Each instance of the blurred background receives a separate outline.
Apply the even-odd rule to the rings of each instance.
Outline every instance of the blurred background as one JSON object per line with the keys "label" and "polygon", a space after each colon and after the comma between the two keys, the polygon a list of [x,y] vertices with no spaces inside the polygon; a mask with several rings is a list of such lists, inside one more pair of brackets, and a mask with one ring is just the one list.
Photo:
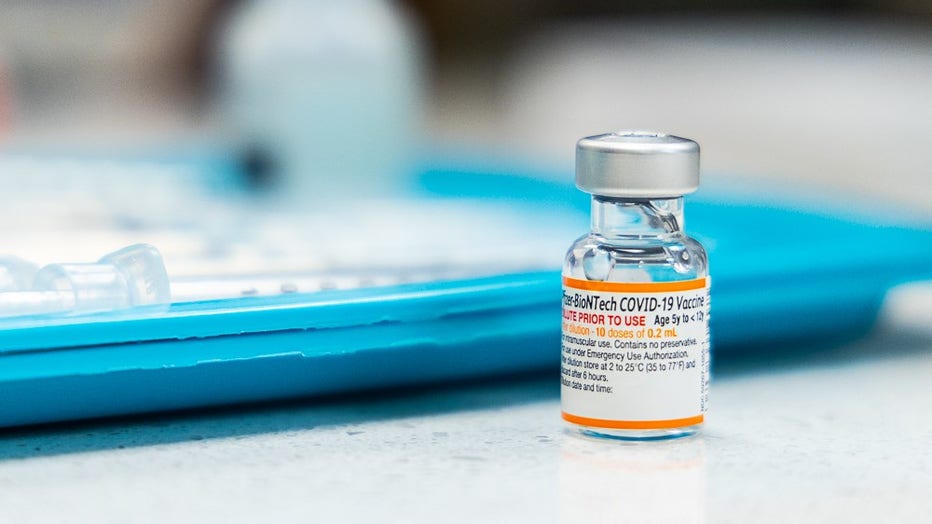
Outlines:
{"label": "blurred background", "polygon": [[[650,127],[696,138],[702,143],[706,171],[791,184],[812,183],[929,211],[932,191],[925,152],[932,139],[932,3],[916,0],[652,2],[560,1],[355,1],[332,7],[323,2],[188,0],[98,0],[77,2],[6,0],[0,20],[0,116],[5,140],[17,144],[75,144],[115,147],[126,143],[174,142],[218,128],[230,111],[217,102],[225,90],[242,88],[241,70],[224,77],[224,68],[284,67],[293,73],[329,65],[299,60],[316,49],[339,48],[362,64],[380,62],[392,71],[376,73],[350,69],[393,105],[412,104],[428,141],[492,148],[557,166],[569,176],[575,139],[608,129]],[[380,84],[393,74],[418,85]],[[287,63],[289,48],[294,62],[276,66],[265,64],[276,54]],[[291,9],[295,15],[276,20],[275,11]],[[242,64],[251,45],[256,63]],[[299,37],[306,37],[304,52],[293,48]],[[400,123],[411,114],[381,116]],[[369,50],[360,34],[369,34]]]}
{"label": "blurred background", "polygon": [[[368,266],[410,266],[411,258],[381,256],[414,237],[412,224],[441,219],[424,237],[457,231],[461,242],[449,248],[468,265],[508,260],[500,269],[552,267],[567,243],[586,222],[552,212],[545,217],[516,212],[488,223],[498,234],[484,256],[465,255],[463,237],[481,243],[469,218],[482,214],[474,205],[449,213],[420,201],[417,213],[393,224],[359,221],[367,210],[345,205],[359,199],[410,194],[410,173],[433,163],[511,162],[511,171],[562,183],[571,181],[575,140],[582,136],[623,128],[658,129],[696,139],[703,146],[704,192],[756,191],[759,195],[834,203],[838,212],[871,212],[905,224],[928,224],[932,217],[932,178],[926,153],[932,144],[932,3],[915,0],[654,2],[483,0],[479,1],[107,0],[7,0],[0,16],[0,129],[5,156],[0,157],[0,200],[8,219],[3,230],[8,254],[36,261],[87,260],[124,245],[145,239],[166,252],[215,258],[217,265],[187,264],[180,255],[166,256],[170,274],[216,273],[219,267],[253,271],[271,258],[292,260],[277,269],[330,268],[365,257],[330,226],[296,233],[286,209],[355,217],[342,229],[371,231],[379,223],[382,255],[366,258]],[[553,231],[553,242],[532,248],[548,252],[546,264],[501,251],[534,251],[516,244],[533,221]],[[282,246],[313,245],[313,252],[274,258]],[[265,195],[261,203],[243,196],[242,188]],[[396,216],[399,210],[385,208],[373,215]],[[342,246],[322,258],[321,246]],[[126,158],[160,162],[123,165]],[[254,235],[236,250],[244,230]],[[185,237],[193,228],[210,234]]]}

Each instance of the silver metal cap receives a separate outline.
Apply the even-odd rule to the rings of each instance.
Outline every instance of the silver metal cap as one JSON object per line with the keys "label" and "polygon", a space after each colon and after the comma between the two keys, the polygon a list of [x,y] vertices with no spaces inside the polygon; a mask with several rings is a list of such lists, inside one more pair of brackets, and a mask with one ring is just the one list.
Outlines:
{"label": "silver metal cap", "polygon": [[695,141],[667,134],[642,131],[623,131],[587,137],[578,141],[576,149],[576,186],[583,191],[602,196],[643,198],[680,196],[697,190],[699,183],[699,163],[700,147]]}

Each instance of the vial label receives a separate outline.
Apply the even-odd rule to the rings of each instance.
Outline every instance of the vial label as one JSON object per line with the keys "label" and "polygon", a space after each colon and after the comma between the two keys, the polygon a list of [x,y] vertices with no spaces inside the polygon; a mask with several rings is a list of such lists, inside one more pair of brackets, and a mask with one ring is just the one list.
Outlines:
{"label": "vial label", "polygon": [[681,281],[645,283],[597,282],[564,277],[561,370],[561,398],[564,419],[575,424],[592,427],[618,429],[658,429],[682,427],[701,423],[706,410],[709,380],[709,278]]}

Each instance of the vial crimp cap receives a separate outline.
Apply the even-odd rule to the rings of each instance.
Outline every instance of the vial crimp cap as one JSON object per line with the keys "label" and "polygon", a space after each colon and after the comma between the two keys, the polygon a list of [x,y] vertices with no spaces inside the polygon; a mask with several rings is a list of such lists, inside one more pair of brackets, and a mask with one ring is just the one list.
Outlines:
{"label": "vial crimp cap", "polygon": [[623,131],[586,137],[577,142],[576,153],[576,186],[583,191],[600,196],[628,198],[653,198],[676,197],[696,191],[699,185],[699,165],[700,147],[695,141],[677,136],[647,131]]}

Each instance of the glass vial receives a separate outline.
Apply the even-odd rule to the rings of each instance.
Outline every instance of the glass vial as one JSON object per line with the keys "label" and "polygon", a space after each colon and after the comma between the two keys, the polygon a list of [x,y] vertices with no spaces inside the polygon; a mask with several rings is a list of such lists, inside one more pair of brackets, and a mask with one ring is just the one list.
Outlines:
{"label": "glass vial", "polygon": [[625,439],[664,439],[694,434],[702,426],[707,405],[709,378],[709,280],[707,255],[704,247],[684,233],[683,195],[696,191],[699,181],[699,144],[689,139],[652,132],[619,132],[587,137],[576,143],[576,186],[592,195],[591,231],[574,242],[567,253],[563,268],[563,301],[561,375],[562,417],[574,428],[588,435]]}

